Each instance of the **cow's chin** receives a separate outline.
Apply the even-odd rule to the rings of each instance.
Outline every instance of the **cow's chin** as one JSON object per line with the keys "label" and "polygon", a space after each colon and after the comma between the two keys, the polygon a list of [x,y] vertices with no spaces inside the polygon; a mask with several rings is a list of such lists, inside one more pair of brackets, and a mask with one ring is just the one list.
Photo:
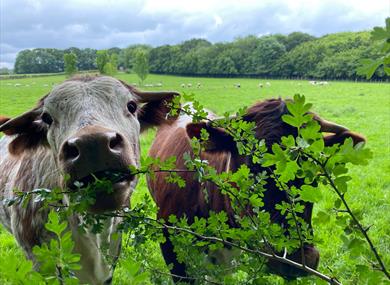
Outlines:
{"label": "cow's chin", "polygon": [[98,213],[109,212],[117,210],[129,205],[130,185],[131,181],[126,180],[112,184],[112,193],[100,192],[96,193],[95,203],[89,207],[89,211],[93,213]]}
{"label": "cow's chin", "polygon": [[[129,205],[129,198],[135,177],[120,171],[101,171],[96,173],[90,174],[82,178],[72,179],[68,183],[68,188],[72,191],[85,191],[84,189],[96,181],[96,179],[100,180],[111,181],[111,184],[109,188],[97,186],[89,189],[89,191],[94,191],[92,195],[94,199],[94,203],[89,206],[88,212],[95,213],[103,213],[118,210]],[[114,177],[109,174],[114,174],[113,173],[118,175]],[[85,195],[87,196],[92,194],[86,192]]]}

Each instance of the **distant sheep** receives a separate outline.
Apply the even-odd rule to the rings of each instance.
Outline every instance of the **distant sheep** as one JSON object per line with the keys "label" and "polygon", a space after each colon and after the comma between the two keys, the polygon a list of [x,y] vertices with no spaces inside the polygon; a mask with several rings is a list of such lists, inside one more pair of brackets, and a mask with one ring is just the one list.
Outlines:
{"label": "distant sheep", "polygon": [[270,82],[266,82],[265,84],[268,88],[269,86],[270,88],[271,84]]}
{"label": "distant sheep", "polygon": [[186,86],[183,82],[181,85],[182,88],[185,88]]}
{"label": "distant sheep", "polygon": [[259,88],[263,88],[263,84],[261,83],[259,83],[258,86]]}
{"label": "distant sheep", "polygon": [[201,88],[201,83],[197,83],[197,88]]}
{"label": "distant sheep", "polygon": [[241,84],[239,83],[237,83],[233,85],[237,88],[241,88]]}
{"label": "distant sheep", "polygon": [[188,88],[191,88],[192,86],[191,82],[190,84],[189,82],[187,85]]}
{"label": "distant sheep", "polygon": [[309,81],[309,84],[314,85],[314,86],[317,85],[321,86],[326,85],[327,85],[330,83],[326,81]]}

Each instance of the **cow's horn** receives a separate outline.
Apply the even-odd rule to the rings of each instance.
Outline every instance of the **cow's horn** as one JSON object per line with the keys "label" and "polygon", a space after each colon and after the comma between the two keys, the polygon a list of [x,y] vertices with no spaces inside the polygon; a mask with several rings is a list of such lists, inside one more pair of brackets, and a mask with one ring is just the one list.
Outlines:
{"label": "cow's horn", "polygon": [[144,91],[136,90],[135,93],[139,96],[140,100],[141,103],[145,103],[155,101],[159,101],[167,97],[172,96],[176,96],[180,95],[178,92],[174,91]]}
{"label": "cow's horn", "polygon": [[317,117],[318,118],[314,118],[319,122],[321,128],[320,129],[321,132],[338,133],[345,132],[343,131],[348,131],[349,129],[343,126]]}

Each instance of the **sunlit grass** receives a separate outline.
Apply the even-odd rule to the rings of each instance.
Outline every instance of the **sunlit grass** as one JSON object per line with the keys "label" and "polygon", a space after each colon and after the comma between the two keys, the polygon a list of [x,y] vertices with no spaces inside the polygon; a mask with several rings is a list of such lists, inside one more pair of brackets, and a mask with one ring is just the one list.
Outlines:
{"label": "sunlit grass", "polygon": [[[331,82],[326,86],[313,86],[306,81],[290,80],[234,79],[196,78],[155,75],[150,75],[145,83],[149,84],[162,83],[162,87],[148,87],[144,89],[163,90],[175,90],[188,93],[194,93],[196,99],[205,105],[205,107],[219,114],[227,111],[232,112],[243,106],[248,106],[256,101],[273,97],[292,98],[294,94],[299,93],[305,95],[307,101],[313,103],[315,112],[326,119],[334,121],[364,135],[367,139],[367,145],[375,154],[367,167],[351,167],[351,175],[353,179],[349,184],[349,190],[347,198],[353,208],[362,213],[364,225],[372,225],[369,233],[389,267],[390,265],[390,158],[390,85],[385,83]],[[65,80],[65,76],[53,76],[28,79],[6,80],[0,80],[0,115],[14,116],[27,110],[35,104],[38,99],[49,92],[53,86]],[[351,282],[350,276],[355,273],[348,271],[348,263],[357,258],[349,255],[348,249],[343,247],[340,233],[334,225],[335,220],[331,220],[328,224],[313,224],[321,255],[320,270],[330,274],[328,267],[335,270],[334,275],[343,277],[346,283]],[[12,237],[3,230],[0,230],[0,255],[9,254],[21,255],[21,251],[17,247]],[[315,205],[314,218],[320,210],[330,212],[333,207],[334,196],[330,189],[324,189],[324,200]],[[154,137],[154,130],[150,130],[141,136],[142,155],[147,155],[147,150]],[[132,198],[132,204],[136,203],[148,192],[144,178],[142,178]],[[130,83],[138,83],[136,76],[131,74],[120,74],[116,76]],[[162,263],[158,245],[151,246],[155,259]],[[126,284],[126,280],[120,280],[121,265],[118,269],[118,279],[113,278],[117,284]],[[124,256],[131,257],[131,250],[125,247]],[[193,88],[181,88],[182,83],[186,84],[191,83]],[[241,88],[234,87],[234,83],[240,83]],[[264,86],[266,81],[272,83],[269,87]],[[260,82],[264,85],[263,89],[257,86]],[[198,82],[202,84],[200,88],[196,88]]]}

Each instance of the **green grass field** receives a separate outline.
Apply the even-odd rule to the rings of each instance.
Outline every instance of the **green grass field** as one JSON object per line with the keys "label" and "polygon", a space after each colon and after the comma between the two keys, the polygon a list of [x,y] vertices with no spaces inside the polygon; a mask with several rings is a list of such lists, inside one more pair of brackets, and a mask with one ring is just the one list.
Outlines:
{"label": "green grass field", "polygon": [[[351,167],[351,175],[354,179],[350,182],[347,198],[352,208],[362,213],[364,225],[372,225],[369,233],[386,263],[390,268],[390,133],[390,85],[385,83],[330,82],[328,86],[312,86],[307,81],[285,80],[235,79],[196,78],[154,75],[150,75],[145,83],[152,84],[161,82],[163,87],[143,88],[153,90],[175,90],[195,94],[195,98],[207,108],[219,114],[227,111],[232,112],[243,106],[248,106],[256,101],[274,97],[290,98],[297,93],[305,95],[307,101],[313,103],[315,111],[322,117],[336,122],[364,135],[367,139],[367,145],[373,152],[373,158],[367,167]],[[318,211],[332,212],[334,196],[330,189],[324,189],[324,200],[315,205],[314,224],[315,235],[318,239],[317,245],[321,253],[320,270],[332,276],[330,269],[334,270],[333,274],[346,284],[357,284],[356,272],[351,272],[349,265],[364,258],[348,251],[340,238],[341,233],[333,218],[326,224],[315,223]],[[23,112],[34,105],[37,100],[51,90],[52,86],[64,80],[63,75],[28,79],[0,80],[0,115],[14,116]],[[0,229],[0,256],[22,256],[12,237],[4,229]],[[143,155],[147,154],[148,147],[153,139],[154,131],[152,130],[141,137]],[[132,199],[132,203],[136,203],[147,190],[145,181],[141,180]],[[125,278],[125,273],[119,265],[114,278],[115,284],[129,284]],[[162,262],[157,245],[151,245],[148,251],[153,252],[152,256],[161,264]],[[138,82],[135,75],[121,74],[116,76],[130,83]],[[124,257],[131,257],[131,249],[124,248]],[[276,278],[272,284],[287,284],[287,282]],[[191,83],[193,88],[181,88],[182,83],[186,84]],[[324,284],[311,277],[311,284]],[[241,88],[234,87],[234,83],[240,83]],[[257,87],[260,82],[264,84],[263,88]],[[270,82],[271,86],[264,86],[266,81]],[[201,83],[201,88],[196,88],[197,83]],[[289,284],[301,284],[297,281]]]}

